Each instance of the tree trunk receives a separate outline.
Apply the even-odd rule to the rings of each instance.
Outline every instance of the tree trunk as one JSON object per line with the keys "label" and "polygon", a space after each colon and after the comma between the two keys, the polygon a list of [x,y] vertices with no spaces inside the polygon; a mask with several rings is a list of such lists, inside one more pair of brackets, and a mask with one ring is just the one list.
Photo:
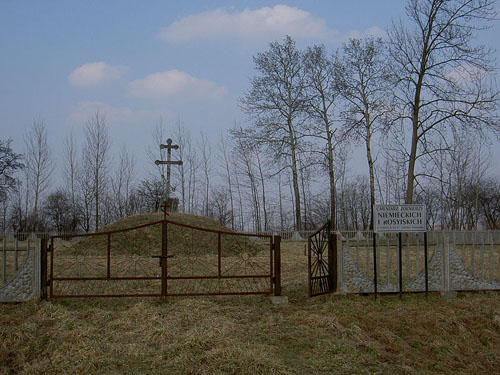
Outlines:
{"label": "tree trunk", "polygon": [[302,231],[301,212],[300,192],[299,187],[299,180],[297,167],[296,148],[296,141],[294,132],[293,127],[289,119],[288,125],[290,142],[291,154],[291,164],[293,185],[293,189],[295,201],[295,209],[296,231]]}

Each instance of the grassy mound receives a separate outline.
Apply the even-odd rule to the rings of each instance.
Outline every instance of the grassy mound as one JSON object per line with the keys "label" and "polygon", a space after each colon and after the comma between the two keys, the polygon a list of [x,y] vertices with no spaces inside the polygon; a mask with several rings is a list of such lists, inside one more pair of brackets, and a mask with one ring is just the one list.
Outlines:
{"label": "grassy mound", "polygon": [[[211,218],[196,215],[180,213],[173,213],[167,216],[167,220],[201,229],[188,228],[171,223],[168,224],[168,245],[169,253],[173,252],[177,255],[210,254],[217,254],[218,248],[218,234],[207,230],[221,231],[229,233],[221,235],[221,248],[223,256],[230,256],[243,252],[254,254],[268,248],[268,241],[255,241],[255,237],[238,236],[231,230]],[[131,216],[121,219],[100,229],[101,235],[82,238],[72,245],[72,251],[81,252],[87,255],[94,254],[103,254],[107,253],[108,239],[106,232],[126,230],[125,231],[111,234],[111,248],[112,254],[135,255],[148,256],[161,254],[162,222],[131,230],[126,229],[157,222],[163,219],[163,213],[152,213]]]}
{"label": "grassy mound", "polygon": [[[208,217],[184,213],[170,213],[167,219],[172,221],[191,226],[204,228],[213,230],[233,232],[232,231],[220,223]],[[144,214],[134,215],[120,219],[114,223],[105,226],[100,229],[99,232],[103,232],[120,230],[142,225],[161,220],[163,219],[163,213],[148,213]]]}

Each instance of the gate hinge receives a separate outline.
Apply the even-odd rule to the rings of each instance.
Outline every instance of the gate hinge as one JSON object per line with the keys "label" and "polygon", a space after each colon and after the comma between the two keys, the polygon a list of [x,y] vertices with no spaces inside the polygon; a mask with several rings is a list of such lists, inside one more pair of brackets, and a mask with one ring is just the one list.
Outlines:
{"label": "gate hinge", "polygon": [[47,246],[47,252],[52,252],[52,245],[48,245],[50,246]]}
{"label": "gate hinge", "polygon": [[50,279],[46,281],[46,286],[51,286],[51,280]]}

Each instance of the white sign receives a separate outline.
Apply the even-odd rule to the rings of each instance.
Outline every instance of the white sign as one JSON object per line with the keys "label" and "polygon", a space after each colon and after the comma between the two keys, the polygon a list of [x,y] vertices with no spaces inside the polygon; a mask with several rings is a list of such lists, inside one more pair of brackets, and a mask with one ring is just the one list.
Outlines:
{"label": "white sign", "polygon": [[406,205],[374,205],[374,232],[378,233],[387,232],[426,232],[426,209],[425,205],[419,204],[408,204]]}

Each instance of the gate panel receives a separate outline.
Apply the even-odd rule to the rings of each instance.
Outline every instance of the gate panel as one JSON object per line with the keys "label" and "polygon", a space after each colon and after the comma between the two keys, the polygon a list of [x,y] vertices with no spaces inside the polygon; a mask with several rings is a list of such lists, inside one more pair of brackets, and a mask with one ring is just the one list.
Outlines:
{"label": "gate panel", "polygon": [[329,221],[317,231],[310,236],[308,240],[308,288],[310,297],[330,293],[335,290],[334,266],[336,255],[334,254],[333,235],[331,232],[331,226]]}
{"label": "gate panel", "polygon": [[161,270],[159,262],[151,257],[160,253],[161,244],[153,239],[161,238],[161,221],[126,230],[89,234],[51,237],[50,298],[104,296],[102,297],[161,295]]}
{"label": "gate panel", "polygon": [[49,298],[89,297],[168,296],[246,294],[264,294],[279,293],[279,268],[273,268],[273,255],[279,254],[279,235],[276,248],[271,235],[249,235],[198,228],[166,220],[122,230],[90,234],[51,236]]}
{"label": "gate panel", "polygon": [[168,228],[168,258],[167,295],[172,296],[199,295],[252,294],[271,294],[273,290],[272,275],[272,237],[216,231],[193,227],[169,221]]}

